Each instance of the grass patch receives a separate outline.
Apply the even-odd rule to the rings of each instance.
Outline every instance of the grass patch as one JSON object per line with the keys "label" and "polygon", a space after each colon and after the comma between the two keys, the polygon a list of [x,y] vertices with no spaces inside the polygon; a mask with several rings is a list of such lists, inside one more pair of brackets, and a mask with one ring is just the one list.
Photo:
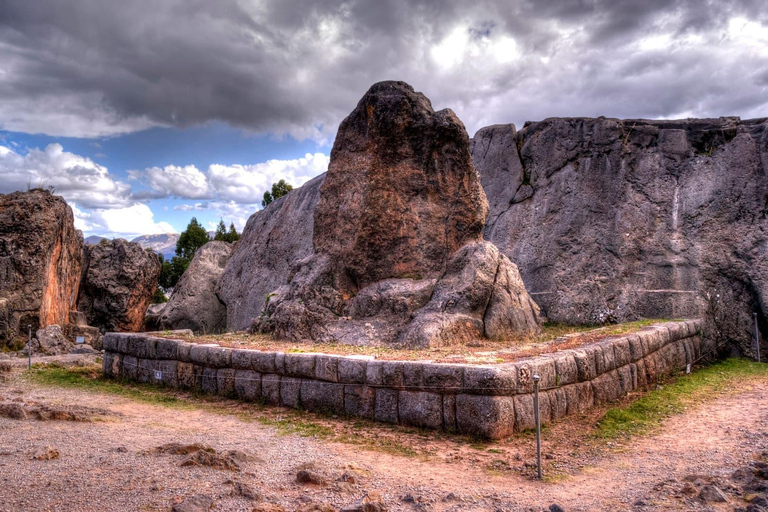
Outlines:
{"label": "grass patch", "polygon": [[188,401],[172,395],[165,389],[148,384],[135,384],[106,378],[102,375],[101,368],[96,366],[66,368],[58,365],[48,365],[44,366],[34,365],[26,375],[29,380],[42,385],[80,389],[93,392],[113,394],[147,404],[186,409],[190,409],[195,406]]}
{"label": "grass patch", "polygon": [[595,434],[597,438],[612,439],[645,433],[659,426],[663,420],[709,398],[714,394],[742,388],[745,383],[757,379],[764,379],[768,377],[768,365],[741,359],[728,359],[700,369],[688,375],[682,375],[658,389],[653,390],[628,405],[609,409],[599,424]]}

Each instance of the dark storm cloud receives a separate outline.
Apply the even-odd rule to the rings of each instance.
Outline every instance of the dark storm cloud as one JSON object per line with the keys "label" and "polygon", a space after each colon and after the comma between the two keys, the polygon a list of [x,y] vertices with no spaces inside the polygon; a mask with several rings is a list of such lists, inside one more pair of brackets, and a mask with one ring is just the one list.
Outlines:
{"label": "dark storm cloud", "polygon": [[600,115],[623,117],[713,116],[731,114],[746,116],[766,115],[768,55],[768,16],[761,0],[733,2],[689,0],[480,1],[472,4],[455,0],[340,2],[327,0],[235,1],[79,0],[0,0],[0,128],[59,135],[96,136],[127,132],[155,125],[183,126],[217,120],[254,131],[317,138],[332,138],[335,127],[374,81],[402,78],[427,94],[437,108],[452,107],[472,131],[491,122],[517,122],[549,116]]}

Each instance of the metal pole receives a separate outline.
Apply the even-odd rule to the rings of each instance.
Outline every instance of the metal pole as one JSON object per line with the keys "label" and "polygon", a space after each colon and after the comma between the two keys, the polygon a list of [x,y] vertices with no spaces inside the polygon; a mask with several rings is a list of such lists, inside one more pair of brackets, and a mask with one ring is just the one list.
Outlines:
{"label": "metal pole", "polygon": [[534,411],[536,430],[537,456],[537,476],[540,481],[542,478],[541,449],[540,422],[539,405],[539,387],[540,375],[533,375],[534,387]]}
{"label": "metal pole", "polygon": [[759,333],[757,316],[757,312],[753,312],[753,315],[755,326],[756,348],[757,362],[761,362],[760,345],[760,340]]}
{"label": "metal pole", "polygon": [[31,357],[32,353],[31,334],[31,323],[28,327],[29,334],[28,335],[28,369],[31,370]]}

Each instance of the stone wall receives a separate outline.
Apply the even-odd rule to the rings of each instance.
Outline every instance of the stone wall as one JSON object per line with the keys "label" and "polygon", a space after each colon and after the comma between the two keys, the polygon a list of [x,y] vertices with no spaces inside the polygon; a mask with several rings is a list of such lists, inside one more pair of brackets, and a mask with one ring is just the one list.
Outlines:
{"label": "stone wall", "polygon": [[701,340],[702,323],[699,319],[659,324],[632,334],[607,339],[582,347],[498,365],[441,364],[415,361],[381,361],[368,356],[342,356],[308,353],[266,352],[198,344],[137,334],[111,333],[105,335],[103,369],[106,376],[164,385],[296,408],[361,417],[377,421],[450,431],[496,439],[534,427],[532,375],[541,375],[540,394],[542,422],[546,423],[609,401],[655,382],[659,376],[685,367],[713,350],[712,343]]}

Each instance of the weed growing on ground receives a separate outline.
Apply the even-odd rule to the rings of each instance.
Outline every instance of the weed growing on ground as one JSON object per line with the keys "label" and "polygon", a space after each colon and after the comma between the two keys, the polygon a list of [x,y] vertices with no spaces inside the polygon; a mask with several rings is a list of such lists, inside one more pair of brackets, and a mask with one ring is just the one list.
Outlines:
{"label": "weed growing on ground", "polygon": [[688,375],[681,375],[649,392],[640,398],[625,406],[610,408],[599,423],[595,436],[599,438],[608,439],[627,437],[637,434],[644,434],[659,426],[663,420],[674,414],[682,412],[688,407],[695,405],[717,393],[744,389],[744,386],[757,379],[764,379],[768,377],[768,365],[741,359],[728,359],[700,369]]}

